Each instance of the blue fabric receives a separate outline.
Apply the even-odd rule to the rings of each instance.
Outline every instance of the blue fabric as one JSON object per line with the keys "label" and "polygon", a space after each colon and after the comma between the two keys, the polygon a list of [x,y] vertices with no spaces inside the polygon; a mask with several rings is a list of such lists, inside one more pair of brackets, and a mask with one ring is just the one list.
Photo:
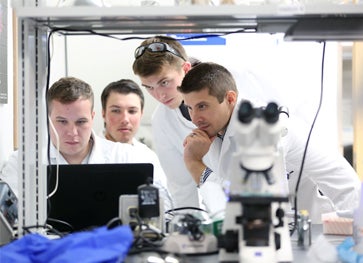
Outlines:
{"label": "blue fabric", "polygon": [[363,263],[363,255],[361,255],[354,251],[353,248],[355,244],[353,238],[351,237],[347,238],[337,247],[337,248],[339,259],[344,263]]}
{"label": "blue fabric", "polygon": [[123,262],[132,243],[133,239],[133,235],[129,226],[119,226],[109,230],[105,227],[97,228],[91,231],[74,233],[58,239],[48,239],[47,237],[37,234],[29,234],[0,248],[0,263],[12,263],[16,262],[27,263],[66,263],[71,262],[94,263],[106,263]]}

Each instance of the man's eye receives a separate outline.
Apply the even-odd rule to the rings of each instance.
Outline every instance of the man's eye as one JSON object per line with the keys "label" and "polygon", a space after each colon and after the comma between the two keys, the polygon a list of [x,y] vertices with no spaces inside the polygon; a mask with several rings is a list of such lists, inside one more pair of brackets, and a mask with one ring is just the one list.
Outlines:
{"label": "man's eye", "polygon": [[111,112],[114,113],[120,113],[120,110],[118,109],[112,109]]}
{"label": "man's eye", "polygon": [[163,87],[167,87],[169,85],[169,81],[165,80],[162,82],[161,83],[162,88]]}
{"label": "man's eye", "polygon": [[200,105],[197,107],[202,110],[206,108],[207,106],[204,104]]}
{"label": "man's eye", "polygon": [[76,124],[82,125],[88,122],[85,120],[80,120],[76,122],[78,123]]}
{"label": "man's eye", "polygon": [[57,123],[64,124],[68,123],[67,122],[66,120],[57,120]]}

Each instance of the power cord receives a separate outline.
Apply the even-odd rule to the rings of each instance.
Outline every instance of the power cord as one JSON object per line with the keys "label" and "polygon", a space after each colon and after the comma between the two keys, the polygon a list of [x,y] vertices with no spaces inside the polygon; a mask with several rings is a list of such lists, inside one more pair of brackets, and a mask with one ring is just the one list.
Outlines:
{"label": "power cord", "polygon": [[162,240],[164,239],[165,235],[150,227],[149,224],[143,222],[142,218],[140,216],[137,208],[130,208],[129,210],[129,214],[131,218],[135,218],[137,222],[135,223],[131,222],[130,225],[133,230],[134,234],[134,240],[131,249],[134,253],[135,252],[134,250],[140,251],[141,249],[150,248],[155,249],[155,248],[159,249],[162,245]]}
{"label": "power cord", "polygon": [[320,95],[319,102],[317,110],[314,118],[310,128],[307,140],[305,146],[303,156],[299,173],[297,181],[295,188],[294,203],[294,221],[292,229],[290,231],[290,235],[292,236],[297,227],[298,215],[297,195],[302,175],[305,162],[306,155],[312,132],[314,127],[322,105],[323,94],[324,84],[324,69],[325,57],[326,43],[324,40],[323,45],[322,59],[321,72],[321,76]]}
{"label": "power cord", "polygon": [[62,237],[65,235],[54,228],[50,225],[48,224],[40,225],[36,224],[38,225],[23,226],[22,229],[23,229],[25,233],[30,234],[32,233],[31,229],[43,229],[47,232],[45,233],[52,233],[56,235],[57,236]]}
{"label": "power cord", "polygon": [[195,210],[207,213],[208,215],[208,211],[205,210],[201,208],[195,207],[178,207],[180,208],[176,208],[170,209],[164,212],[166,214],[172,215],[172,216],[174,215],[173,212],[184,210]]}
{"label": "power cord", "polygon": [[198,241],[202,241],[204,238],[204,234],[200,229],[201,224],[201,220],[190,214],[185,214],[183,219],[182,217],[181,221],[182,225],[182,230],[181,228],[182,233],[180,234],[186,234],[189,236],[190,240]]}
{"label": "power cord", "polygon": [[[60,233],[70,233],[74,232],[74,227],[70,224],[68,222],[52,218],[47,218],[47,223],[52,223],[60,226],[57,228],[61,228],[65,227],[66,230],[64,231],[60,231],[60,230],[56,228],[52,228],[55,229]],[[64,234],[61,235],[64,236]]]}
{"label": "power cord", "polygon": [[116,217],[114,218],[113,218],[106,224],[107,228],[108,229],[112,229],[118,226],[123,225],[123,223],[121,219],[122,218]]}

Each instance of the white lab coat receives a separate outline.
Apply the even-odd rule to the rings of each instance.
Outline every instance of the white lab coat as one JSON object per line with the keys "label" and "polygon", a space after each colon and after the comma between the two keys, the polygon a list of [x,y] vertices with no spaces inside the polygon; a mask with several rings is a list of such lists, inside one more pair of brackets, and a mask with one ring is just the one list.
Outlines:
{"label": "white lab coat", "polygon": [[168,182],[168,188],[175,202],[175,207],[200,207],[200,202],[198,190],[195,182],[186,167],[183,158],[184,150],[183,143],[184,139],[192,130],[196,128],[194,124],[183,116],[179,108],[173,110],[159,103],[152,116],[152,133],[154,141],[155,150],[158,156],[167,178]]}
{"label": "white lab coat", "polygon": [[158,157],[156,153],[146,145],[142,143],[134,138],[133,139],[132,146],[137,152],[137,156],[141,157],[141,158],[145,157],[150,158],[154,164],[154,168],[155,180],[159,182],[160,184],[166,188],[167,188],[167,179],[164,171],[161,165]]}
{"label": "white lab coat", "polygon": [[[353,210],[358,206],[360,190],[360,181],[355,171],[339,152],[327,151],[317,145],[310,144],[307,153],[297,197],[298,210],[305,209],[309,211],[312,222],[317,223],[321,222],[321,214],[327,212],[343,210]],[[237,105],[232,116],[225,135],[223,141],[219,137],[214,140],[205,159],[208,165],[214,172],[209,176],[208,180],[219,183],[222,186],[228,185],[224,182],[229,179],[231,167],[237,167],[233,162],[237,160],[232,158],[232,154],[236,152],[238,145],[235,137],[236,135],[237,120],[236,113],[238,109]],[[291,116],[287,122],[288,134],[282,139],[282,143],[285,157],[285,165],[287,173],[293,171],[290,176],[288,182],[288,187],[291,194],[294,194],[299,173],[304,149],[308,133],[307,128],[298,120]],[[213,202],[214,198],[213,194],[203,190],[204,185],[202,185],[201,190],[204,199],[209,199],[205,202]]]}
{"label": "white lab coat", "polygon": [[[160,195],[164,200],[164,209],[167,210],[172,208],[171,200],[165,182],[165,175],[158,160],[156,155],[150,154],[150,151],[146,150],[141,147],[136,148],[129,144],[117,143],[107,140],[96,135],[92,131],[92,136],[94,141],[92,150],[88,160],[85,160],[84,163],[92,164],[101,163],[152,163],[154,167],[154,183],[160,190]],[[17,173],[18,165],[18,151],[16,151],[10,156],[8,161],[3,168],[0,174],[0,178],[9,184],[9,185],[17,196],[18,194],[18,171]],[[51,143],[50,148],[50,160],[51,164],[68,164],[61,154],[58,155],[55,147]],[[59,158],[57,163],[57,157]]]}
{"label": "white lab coat", "polygon": [[[132,162],[148,162],[153,164],[154,168],[154,183],[160,190],[160,196],[164,199],[165,207],[164,205],[165,211],[174,208],[174,202],[170,192],[168,188],[167,178],[156,153],[146,145],[137,140],[138,139],[133,138],[131,146],[133,150],[133,156]],[[101,138],[106,140],[103,132],[100,136]]]}

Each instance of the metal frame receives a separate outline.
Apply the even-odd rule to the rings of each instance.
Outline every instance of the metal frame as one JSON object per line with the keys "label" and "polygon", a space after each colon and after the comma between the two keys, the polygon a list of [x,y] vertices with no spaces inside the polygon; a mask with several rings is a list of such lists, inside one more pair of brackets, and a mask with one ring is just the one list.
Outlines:
{"label": "metal frame", "polygon": [[19,131],[19,160],[18,165],[20,190],[19,193],[19,226],[18,231],[20,236],[25,234],[24,227],[32,227],[38,225],[44,225],[46,217],[46,163],[45,152],[47,134],[45,108],[45,87],[46,67],[45,69],[46,39],[47,33],[42,29],[37,28],[36,23],[30,20],[22,20],[18,22],[19,28],[18,33],[19,43],[19,62],[18,81],[19,85],[18,100],[19,123],[18,127],[22,130]]}

